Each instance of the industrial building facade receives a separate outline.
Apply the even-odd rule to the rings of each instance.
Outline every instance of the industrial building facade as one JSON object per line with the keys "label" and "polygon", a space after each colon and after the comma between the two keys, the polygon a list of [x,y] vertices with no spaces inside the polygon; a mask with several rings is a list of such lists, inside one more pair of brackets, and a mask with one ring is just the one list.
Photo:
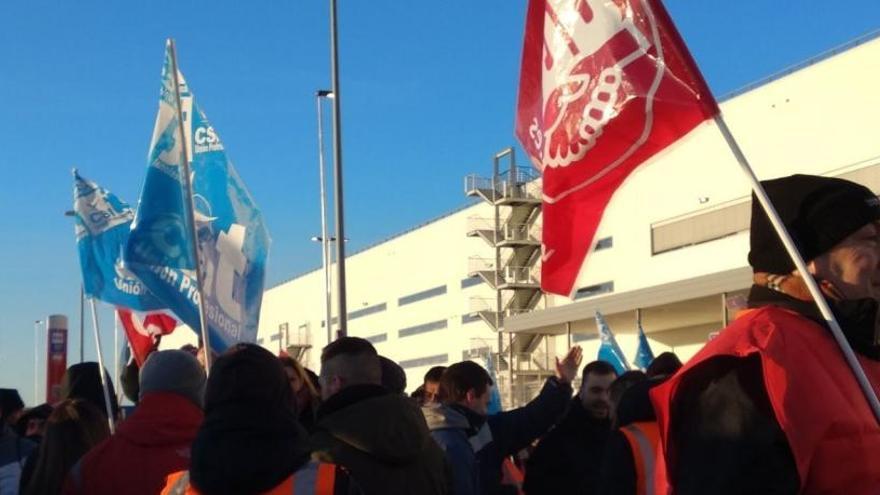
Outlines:
{"label": "industrial building facade", "polygon": [[[743,306],[752,275],[747,265],[750,188],[715,124],[709,121],[635,171],[614,196],[605,213],[592,250],[582,268],[572,297],[548,296],[540,292],[540,184],[529,164],[516,162],[511,152],[502,152],[485,165],[486,175],[465,178],[465,193],[477,199],[470,205],[347,257],[348,334],[369,339],[382,354],[402,364],[412,391],[432,365],[447,365],[467,358],[491,363],[507,405],[522,403],[534,394],[543,377],[554,372],[554,358],[574,342],[584,346],[587,359],[595,356],[599,346],[594,319],[595,311],[603,313],[629,358],[636,350],[636,322],[639,318],[655,353],[671,349],[684,360],[691,356]],[[728,124],[760,179],[803,173],[845,177],[880,191],[880,71],[880,40],[875,36],[851,44],[724,100],[720,106]],[[322,271],[317,269],[265,291],[258,342],[273,351],[290,348],[311,368],[318,370],[320,350],[327,342]]]}

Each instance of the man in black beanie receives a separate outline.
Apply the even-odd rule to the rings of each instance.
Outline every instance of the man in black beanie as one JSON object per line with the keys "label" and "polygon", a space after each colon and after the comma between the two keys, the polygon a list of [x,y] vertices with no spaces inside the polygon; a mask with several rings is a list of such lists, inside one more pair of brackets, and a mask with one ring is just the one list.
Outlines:
{"label": "man in black beanie", "polygon": [[[749,261],[755,275],[746,310],[695,356],[674,377],[651,392],[664,442],[665,471],[657,472],[659,489],[671,488],[676,494],[815,493],[875,494],[880,486],[880,428],[805,284],[757,200],[753,197]],[[834,314],[876,391],[880,382],[880,342],[877,321],[880,290],[880,201],[869,189],[844,179],[796,175],[762,183]]]}

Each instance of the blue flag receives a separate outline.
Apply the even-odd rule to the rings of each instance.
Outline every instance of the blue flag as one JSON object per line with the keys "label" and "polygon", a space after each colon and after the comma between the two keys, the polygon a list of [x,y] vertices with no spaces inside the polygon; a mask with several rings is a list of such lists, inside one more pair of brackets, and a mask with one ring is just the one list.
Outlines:
{"label": "blue flag", "polygon": [[487,408],[487,414],[490,415],[497,414],[503,410],[500,393],[498,387],[499,385],[496,377],[493,357],[491,352],[485,353],[485,366],[493,383],[493,385],[490,390],[490,396]]}
{"label": "blue flag", "polygon": [[630,367],[611,330],[604,318],[599,311],[596,311],[595,317],[601,341],[600,347],[598,353],[598,359],[607,362],[613,366],[619,375],[628,370]]}
{"label": "blue flag", "polygon": [[[264,284],[269,237],[260,212],[226,155],[222,141],[196,103],[183,78],[182,72],[178,73],[186,145],[191,154],[191,176],[195,206],[194,216],[197,229],[197,245],[209,338],[212,350],[221,352],[236,342],[255,342]],[[149,150],[147,173],[131,234],[124,253],[125,263],[180,319],[197,332],[201,331],[199,312],[199,296],[192,252],[193,230],[187,219],[187,197],[183,171],[183,143],[180,139],[169,43],[166,49],[158,113]]]}
{"label": "blue flag", "polygon": [[638,333],[639,343],[634,362],[635,366],[643,370],[647,369],[650,364],[653,360],[654,356],[640,322],[638,324]]}
{"label": "blue flag", "polygon": [[76,239],[82,272],[83,288],[87,295],[114,305],[141,311],[149,311],[163,308],[162,304],[137,277],[123,266],[122,253],[134,215],[128,204],[94,182],[85,179],[74,170],[74,191],[73,189]]}

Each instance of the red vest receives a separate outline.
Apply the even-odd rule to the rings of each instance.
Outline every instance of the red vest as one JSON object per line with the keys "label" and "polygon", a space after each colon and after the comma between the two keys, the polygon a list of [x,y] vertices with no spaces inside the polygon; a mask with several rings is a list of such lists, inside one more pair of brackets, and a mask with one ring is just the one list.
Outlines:
{"label": "red vest", "polygon": [[636,495],[655,495],[655,481],[657,450],[660,442],[659,429],[656,422],[650,421],[632,423],[619,429],[629,444],[633,457],[636,475]]}
{"label": "red vest", "polygon": [[[334,495],[335,487],[336,465],[328,463],[322,463],[311,461],[274,488],[261,495]],[[166,485],[160,495],[201,495],[189,482],[189,471],[180,471],[170,474],[166,479]]]}
{"label": "red vest", "polygon": [[[856,381],[829,331],[795,312],[772,306],[746,312],[692,358],[673,378],[650,392],[658,417],[664,453],[676,439],[668,437],[670,402],[676,399],[677,388],[683,376],[699,364],[716,356],[745,357],[758,353],[762,363],[764,383],[777,421],[783,429],[794,456],[803,494],[845,494],[849,495],[874,494],[880,492],[880,429]],[[875,390],[880,391],[880,362],[857,356]],[[658,494],[667,493],[665,480],[668,469],[658,473]]]}

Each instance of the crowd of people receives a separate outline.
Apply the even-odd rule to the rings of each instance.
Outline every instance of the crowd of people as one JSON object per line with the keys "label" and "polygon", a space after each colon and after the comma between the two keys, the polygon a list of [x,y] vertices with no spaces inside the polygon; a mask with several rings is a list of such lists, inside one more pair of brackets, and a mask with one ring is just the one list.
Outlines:
{"label": "crowd of people", "polygon": [[[527,405],[503,411],[489,411],[494,383],[490,372],[472,360],[431,368],[415,391],[408,396],[405,370],[358,337],[340,337],[322,350],[318,375],[290,356],[276,356],[256,344],[236,344],[217,358],[207,375],[195,349],[154,351],[141,367],[129,366],[122,378],[124,392],[137,406],[123,419],[110,378],[95,362],[72,365],[62,381],[62,401],[26,409],[16,390],[0,388],[0,494],[315,494],[326,495],[395,494],[456,495],[629,494],[877,493],[880,476],[880,428],[805,285],[761,209],[753,205],[749,261],[755,272],[747,310],[683,366],[673,353],[659,354],[646,370],[620,373],[603,360],[583,364],[582,350],[576,346],[556,362],[555,373]],[[880,334],[877,315],[880,284],[880,201],[870,190],[846,180],[794,175],[765,185],[872,384],[880,383]],[[109,385],[109,402],[101,383],[101,372]]]}

